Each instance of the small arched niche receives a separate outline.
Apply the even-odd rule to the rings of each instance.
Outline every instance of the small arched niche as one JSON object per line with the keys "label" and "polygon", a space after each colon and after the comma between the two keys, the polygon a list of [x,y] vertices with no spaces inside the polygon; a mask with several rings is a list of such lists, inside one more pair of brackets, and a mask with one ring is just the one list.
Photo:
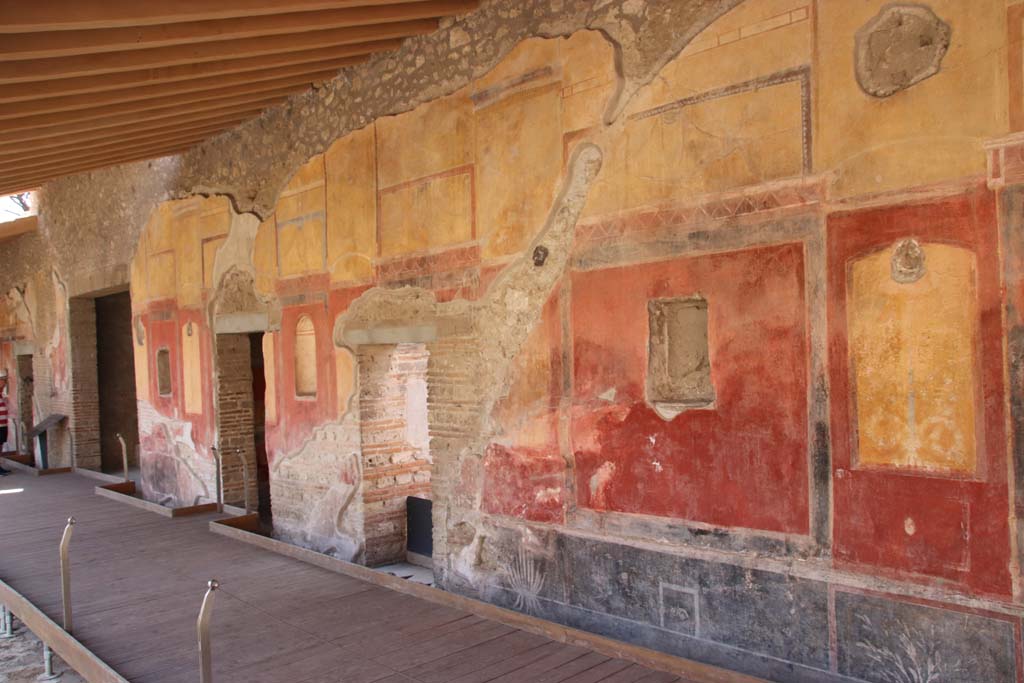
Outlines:
{"label": "small arched niche", "polygon": [[316,329],[310,316],[303,315],[298,320],[296,324],[294,353],[295,351],[295,392],[297,397],[315,397],[317,393]]}

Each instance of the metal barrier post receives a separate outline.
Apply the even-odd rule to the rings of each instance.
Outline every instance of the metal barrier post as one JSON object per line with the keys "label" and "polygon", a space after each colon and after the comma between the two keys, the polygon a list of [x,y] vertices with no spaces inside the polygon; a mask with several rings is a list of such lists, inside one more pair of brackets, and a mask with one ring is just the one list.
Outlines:
{"label": "metal barrier post", "polygon": [[215,579],[211,579],[208,583],[208,589],[204,596],[197,620],[197,631],[200,660],[200,683],[212,683],[212,668],[209,629],[209,625],[214,598],[214,593],[219,587],[219,582]]}
{"label": "metal barrier post", "polygon": [[60,544],[60,562],[61,588],[63,611],[63,624],[65,632],[72,633],[72,618],[71,595],[70,572],[68,549],[75,521],[74,517],[69,517]]}
{"label": "metal barrier post", "polygon": [[116,433],[116,437],[120,443],[122,454],[123,471],[124,481],[126,482],[130,481],[128,469],[128,455],[126,442],[120,433]]}
{"label": "metal barrier post", "polygon": [[215,482],[216,480],[216,496],[217,510],[219,513],[223,513],[223,493],[222,470],[222,462],[220,453],[218,448],[214,445],[211,449],[215,462],[216,472]]}
{"label": "metal barrier post", "polygon": [[11,611],[6,605],[2,605],[2,616],[2,623],[0,623],[0,639],[9,639],[14,637],[13,630],[13,616]]}
{"label": "metal barrier post", "polygon": [[51,681],[60,678],[61,674],[53,671],[53,653],[49,646],[44,641],[43,646],[44,672],[35,679],[41,681]]}
{"label": "metal barrier post", "polygon": [[249,477],[249,473],[248,464],[244,454],[244,449],[238,448],[236,450],[236,454],[240,462],[242,467],[244,494],[244,505],[245,513],[248,514],[250,510]]}

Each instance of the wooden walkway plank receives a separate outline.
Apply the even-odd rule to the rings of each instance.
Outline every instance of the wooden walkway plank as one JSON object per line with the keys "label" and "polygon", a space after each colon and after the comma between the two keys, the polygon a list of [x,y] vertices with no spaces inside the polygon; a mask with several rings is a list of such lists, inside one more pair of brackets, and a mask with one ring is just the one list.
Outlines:
{"label": "wooden walkway plank", "polygon": [[[535,683],[669,683],[678,677],[548,638],[546,626],[542,635],[467,611],[474,604],[454,597],[452,604],[399,583],[391,587],[375,583],[376,573],[352,576],[263,548],[209,532],[210,514],[170,519],[94,494],[94,481],[73,473],[39,478],[17,472],[3,481],[2,489],[23,488],[23,492],[0,495],[0,578],[53,620],[59,620],[61,611],[58,544],[68,516],[75,515],[77,522],[70,549],[75,638],[127,680],[142,683],[194,683],[198,673],[195,620],[209,578],[222,582],[214,606],[211,627],[215,679],[220,683]],[[495,614],[494,610],[481,605],[482,613]]]}

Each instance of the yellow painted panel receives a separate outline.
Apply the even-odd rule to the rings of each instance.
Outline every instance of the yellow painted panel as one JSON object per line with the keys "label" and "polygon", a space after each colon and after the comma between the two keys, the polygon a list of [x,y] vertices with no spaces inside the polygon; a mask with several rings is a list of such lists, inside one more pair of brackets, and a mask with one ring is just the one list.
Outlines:
{"label": "yellow painted panel", "polygon": [[561,127],[565,133],[600,125],[609,101],[617,90],[618,80],[614,64],[614,48],[598,31],[579,31],[561,42],[561,59],[563,78]]}
{"label": "yellow painted panel", "polygon": [[258,292],[268,295],[274,291],[278,273],[276,223],[273,215],[259,225],[254,242],[253,262],[256,273],[255,280],[255,287]]}
{"label": "yellow painted panel", "polygon": [[816,168],[839,170],[836,196],[852,196],[984,173],[986,168],[982,141],[1006,134],[1009,129],[1005,40],[1006,0],[934,0],[927,5],[952,28],[951,43],[938,74],[887,98],[875,98],[861,91],[854,76],[854,33],[879,12],[888,0],[845,2],[830,0],[818,3],[818,77],[815,140]]}
{"label": "yellow painted panel", "polygon": [[304,221],[283,224],[278,223],[278,235],[280,275],[286,277],[322,271],[324,258],[324,224],[322,219],[313,219]]}
{"label": "yellow painted panel", "polygon": [[181,342],[184,384],[185,412],[192,414],[202,414],[203,410],[202,381],[202,365],[198,325],[187,323],[181,327]]}
{"label": "yellow painted panel", "polygon": [[179,305],[185,307],[198,306],[200,302],[203,277],[202,247],[199,236],[199,216],[193,207],[186,211],[182,210],[167,223],[164,229],[172,233],[171,239],[175,246],[177,270],[177,298]]}
{"label": "yellow painted panel", "polygon": [[226,237],[206,238],[202,243],[202,259],[203,281],[203,287],[207,289],[214,287],[215,283],[213,282],[215,259],[217,253],[226,240]]}
{"label": "yellow painted panel", "polygon": [[473,93],[479,93],[493,88],[507,86],[524,75],[549,66],[558,66],[562,41],[539,38],[534,38],[518,44],[491,70],[472,83]]}
{"label": "yellow painted panel", "polygon": [[345,348],[335,347],[335,360],[337,395],[338,412],[339,418],[344,416],[350,408],[350,402],[355,392],[356,386],[356,373],[355,358],[351,351]]}
{"label": "yellow painted panel", "polygon": [[231,216],[231,208],[229,200],[222,196],[204,198],[198,207],[199,235],[203,239],[227,234],[230,230]]}
{"label": "yellow painted panel", "polygon": [[324,267],[325,231],[325,193],[323,171],[323,156],[318,156],[299,169],[279,198],[275,212],[277,227],[278,255],[280,275],[284,277],[322,271]]}
{"label": "yellow painted panel", "polygon": [[978,316],[973,252],[961,248],[935,243],[923,245],[925,274],[916,283],[897,283],[891,276],[892,247],[856,260],[850,269],[847,313],[858,432],[858,463],[863,466],[880,465],[942,471],[973,472],[976,466],[976,341]]}
{"label": "yellow painted panel", "polygon": [[516,253],[542,228],[557,190],[562,160],[561,138],[562,132],[559,125],[560,85],[553,84],[511,95],[477,112],[477,155],[479,224],[486,233],[479,235],[484,243],[483,254],[485,259]]}
{"label": "yellow painted panel", "polygon": [[350,134],[334,143],[325,154],[325,172],[327,184],[327,263],[332,282],[365,280],[372,277],[372,259],[376,254],[376,195],[374,130],[372,126]]}
{"label": "yellow painted panel", "polygon": [[275,349],[275,340],[274,333],[267,332],[263,335],[262,342],[264,365],[265,389],[265,419],[267,424],[277,424],[277,419],[276,360]]}
{"label": "yellow painted panel", "polygon": [[396,116],[380,118],[376,123],[379,188],[387,188],[406,182],[419,179],[471,163],[473,159],[473,127],[472,104],[465,90],[449,96],[424,104],[411,111]]}
{"label": "yellow painted panel", "polygon": [[147,269],[147,290],[152,300],[174,298],[176,293],[175,256],[174,250],[149,255]]}
{"label": "yellow painted panel", "polygon": [[312,214],[322,214],[325,209],[324,202],[324,185],[323,168],[324,162],[322,156],[316,156],[299,169],[282,192],[276,206],[275,211],[279,224],[306,217]]}
{"label": "yellow painted panel", "polygon": [[610,143],[596,187],[590,192],[586,214],[592,215],[731,189],[781,178],[799,176],[803,171],[803,151],[801,83],[793,81],[668,110],[663,113],[628,120],[624,134]]}
{"label": "yellow painted panel", "polygon": [[150,401],[149,382],[149,374],[147,346],[138,344],[136,337],[135,327],[133,322],[133,348],[136,390],[136,400],[146,401]]}
{"label": "yellow painted panel", "polygon": [[809,0],[747,0],[715,22],[695,38],[679,57],[671,61],[651,83],[640,91],[627,110],[627,115],[720,88],[734,85],[798,67],[811,65],[813,38]]}
{"label": "yellow painted panel", "polygon": [[151,218],[147,243],[149,255],[173,249],[172,231],[167,229],[167,225],[173,220],[173,206],[176,202],[163,202],[155,210],[155,215]]}
{"label": "yellow painted panel", "polygon": [[393,256],[465,242],[472,239],[472,185],[471,176],[468,172],[434,178],[382,193],[381,198],[381,250],[383,256]]}

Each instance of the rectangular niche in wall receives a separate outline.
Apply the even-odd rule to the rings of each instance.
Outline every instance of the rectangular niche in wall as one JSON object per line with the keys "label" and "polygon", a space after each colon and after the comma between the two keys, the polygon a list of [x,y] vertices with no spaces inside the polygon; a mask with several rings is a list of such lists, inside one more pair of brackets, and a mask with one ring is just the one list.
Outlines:
{"label": "rectangular niche in wall", "polygon": [[165,348],[158,349],[156,360],[157,367],[158,393],[162,396],[169,396],[172,392],[171,375],[169,349]]}
{"label": "rectangular niche in wall", "polygon": [[647,379],[647,400],[663,419],[670,419],[688,409],[708,407],[714,403],[715,396],[711,378],[708,339],[708,303],[702,296],[655,299],[648,302],[649,324],[649,341]]}

